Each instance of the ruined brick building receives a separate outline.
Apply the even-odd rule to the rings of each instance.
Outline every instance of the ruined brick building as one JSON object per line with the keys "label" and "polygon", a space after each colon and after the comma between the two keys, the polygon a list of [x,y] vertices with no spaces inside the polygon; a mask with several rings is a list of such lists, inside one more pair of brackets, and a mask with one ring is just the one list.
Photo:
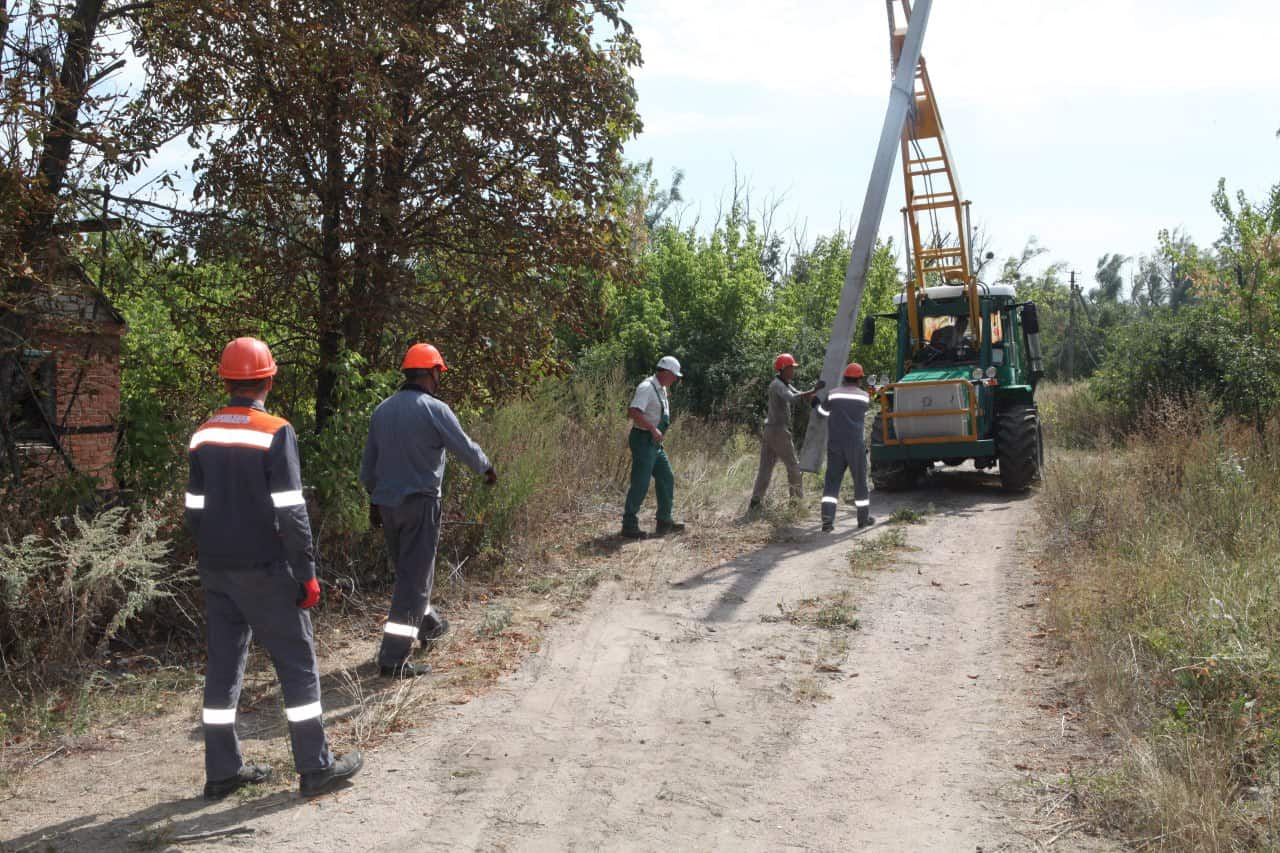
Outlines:
{"label": "ruined brick building", "polygon": [[30,312],[31,330],[22,354],[22,374],[13,392],[19,406],[13,433],[24,482],[38,482],[77,473],[95,478],[99,488],[108,489],[115,487],[114,464],[119,427],[121,374],[120,353],[125,321],[75,261],[64,257],[52,265],[53,271]]}

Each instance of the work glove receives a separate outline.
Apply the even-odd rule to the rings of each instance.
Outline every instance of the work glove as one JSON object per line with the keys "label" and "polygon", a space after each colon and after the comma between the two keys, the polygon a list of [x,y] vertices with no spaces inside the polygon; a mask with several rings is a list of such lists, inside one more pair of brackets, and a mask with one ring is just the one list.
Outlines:
{"label": "work glove", "polygon": [[369,505],[368,518],[370,529],[377,529],[382,527],[383,523],[379,509],[376,504],[370,503]]}
{"label": "work glove", "polygon": [[494,485],[497,481],[497,477],[495,468],[491,467],[484,472],[484,480],[487,485]]}
{"label": "work glove", "polygon": [[816,409],[820,402],[819,398],[816,395],[810,398],[809,403],[811,407]]}
{"label": "work glove", "polygon": [[319,602],[321,593],[317,578],[311,578],[300,585],[298,597],[296,602],[299,608],[306,610],[312,608]]}

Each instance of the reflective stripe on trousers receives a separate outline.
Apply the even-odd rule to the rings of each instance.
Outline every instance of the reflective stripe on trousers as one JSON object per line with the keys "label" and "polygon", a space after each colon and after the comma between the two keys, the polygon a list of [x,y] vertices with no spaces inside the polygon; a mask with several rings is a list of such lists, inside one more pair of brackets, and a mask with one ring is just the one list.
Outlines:
{"label": "reflective stripe on trousers", "polygon": [[855,496],[855,505],[860,519],[864,519],[869,510],[870,503],[867,476],[867,459],[865,445],[859,443],[850,447],[829,446],[828,450],[821,512],[823,521],[830,523],[834,521],[838,504],[838,497],[846,469],[852,474]]}
{"label": "reflective stripe on trousers", "polygon": [[439,498],[427,495],[412,495],[397,507],[379,506],[389,558],[394,565],[396,582],[378,654],[379,665],[393,667],[402,664],[408,657],[418,636],[422,621],[429,608],[434,578],[435,562],[440,530],[441,512]]}
{"label": "reflective stripe on trousers", "polygon": [[206,751],[206,774],[209,781],[233,778],[243,763],[235,726],[236,712],[251,637],[256,637],[273,661],[283,694],[295,765],[299,773],[327,769],[333,760],[323,728],[319,676],[309,613],[296,607],[299,585],[283,562],[263,568],[253,566],[235,570],[200,570],[208,625],[208,649],[202,718]]}

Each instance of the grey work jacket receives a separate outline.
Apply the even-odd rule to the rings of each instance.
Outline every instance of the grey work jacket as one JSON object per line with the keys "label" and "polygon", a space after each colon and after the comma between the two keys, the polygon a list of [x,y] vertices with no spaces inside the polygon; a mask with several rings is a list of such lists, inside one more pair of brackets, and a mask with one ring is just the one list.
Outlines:
{"label": "grey work jacket", "polygon": [[374,504],[391,507],[400,506],[407,497],[414,495],[440,496],[445,469],[445,450],[450,451],[476,473],[483,473],[493,466],[481,449],[463,430],[455,414],[447,404],[423,390],[415,387],[405,387],[380,403],[373,414],[363,456],[360,477]]}
{"label": "grey work jacket", "polygon": [[768,406],[765,428],[787,430],[790,426],[792,413],[791,404],[802,397],[802,393],[788,383],[782,380],[780,376],[775,376],[768,388]]}

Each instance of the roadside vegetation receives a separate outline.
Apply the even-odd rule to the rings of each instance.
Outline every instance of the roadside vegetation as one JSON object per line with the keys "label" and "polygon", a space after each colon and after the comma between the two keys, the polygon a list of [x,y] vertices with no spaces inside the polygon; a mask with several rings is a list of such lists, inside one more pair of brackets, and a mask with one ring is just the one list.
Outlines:
{"label": "roadside vegetation", "polygon": [[[801,362],[796,384],[809,385],[819,371],[851,250],[850,230],[811,236],[777,228],[777,205],[735,182],[715,216],[683,207],[680,173],[655,177],[651,164],[625,162],[623,147],[641,128],[631,75],[642,59],[619,1],[462,2],[423,9],[400,0],[329,5],[300,18],[248,0],[10,4],[1,16],[0,146],[7,154],[0,186],[0,720],[0,773],[31,769],[102,729],[194,707],[203,651],[202,606],[181,514],[188,435],[222,398],[213,367],[227,339],[249,333],[268,341],[282,365],[268,407],[296,425],[325,598],[316,616],[327,675],[350,701],[335,721],[335,740],[366,743],[422,717],[435,702],[463,701],[537,645],[540,629],[608,577],[642,588],[662,575],[664,546],[716,558],[781,535],[798,510],[775,504],[753,523],[740,519],[757,457],[756,436],[775,353],[789,351]],[[1164,230],[1146,255],[1105,254],[1083,296],[1036,240],[979,274],[1038,302],[1048,381],[1039,397],[1053,454],[1041,504],[1059,585],[1059,632],[1081,663],[1099,731],[1114,745],[1115,768],[1082,782],[1081,795],[1100,822],[1167,850],[1280,845],[1280,691],[1278,581],[1280,574],[1280,184],[1259,201],[1219,187],[1210,200],[1224,226],[1212,247]],[[401,353],[422,338],[439,345],[450,367],[440,391],[495,461],[502,483],[488,490],[455,465],[447,479],[438,591],[458,629],[437,653],[443,665],[433,687],[372,688],[364,679],[390,582],[356,471],[372,407],[396,387]],[[68,258],[126,320],[113,488],[106,490],[55,452],[41,471],[15,437],[49,401],[24,370],[59,262]],[[673,392],[677,508],[693,529],[680,543],[622,546],[615,534],[628,469],[625,410],[630,391],[664,353],[680,358],[688,376]],[[876,245],[861,314],[888,312],[903,283],[895,245]],[[782,616],[847,632],[857,621],[846,601],[797,603]],[[852,569],[868,571],[906,540],[896,525],[852,554]],[[892,371],[895,343],[886,335],[849,353],[872,374]],[[151,163],[163,144],[182,137],[193,147],[187,175]],[[248,698],[274,695],[258,659]],[[48,422],[41,438],[57,451],[60,431]],[[902,508],[889,521],[916,524],[921,514]],[[124,67],[139,86],[112,83]]]}
{"label": "roadside vegetation", "polygon": [[1051,397],[1076,427],[1090,410],[1096,413],[1090,441],[1082,446],[1060,439],[1052,452],[1040,506],[1045,523],[1045,567],[1056,582],[1055,628],[1078,666],[1095,733],[1107,747],[1104,769],[1076,778],[1076,792],[1093,820],[1157,850],[1271,849],[1280,844],[1280,528],[1275,522],[1280,508],[1280,425],[1269,423],[1263,430],[1219,416],[1220,409],[1205,395],[1153,397],[1127,432],[1115,432],[1087,385],[1057,390]]}

